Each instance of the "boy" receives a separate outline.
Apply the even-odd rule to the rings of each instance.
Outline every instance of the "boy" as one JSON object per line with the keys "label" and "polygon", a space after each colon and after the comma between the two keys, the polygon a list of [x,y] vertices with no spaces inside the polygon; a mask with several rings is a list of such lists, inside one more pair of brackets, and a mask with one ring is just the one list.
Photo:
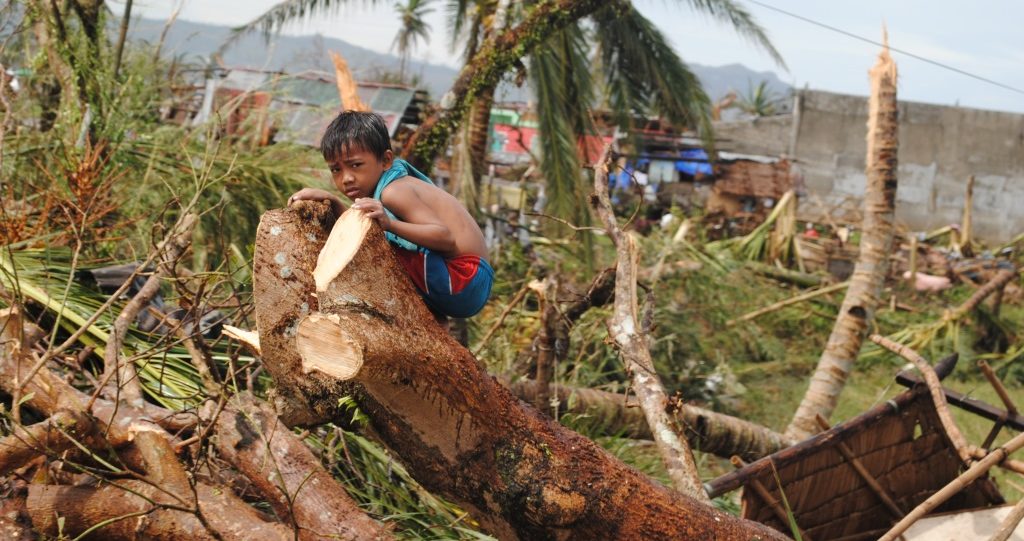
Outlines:
{"label": "boy", "polygon": [[[321,151],[330,169],[334,186],[353,201],[352,208],[364,212],[381,226],[404,268],[433,312],[451,317],[466,318],[479,312],[488,299],[493,281],[493,270],[485,258],[487,253],[483,235],[475,221],[458,201],[405,161],[394,157],[388,132],[382,118],[377,113],[346,111],[339,114],[327,128],[321,142]],[[328,200],[337,216],[346,208],[340,198],[324,190],[306,188],[290,196],[289,203],[300,200]]]}

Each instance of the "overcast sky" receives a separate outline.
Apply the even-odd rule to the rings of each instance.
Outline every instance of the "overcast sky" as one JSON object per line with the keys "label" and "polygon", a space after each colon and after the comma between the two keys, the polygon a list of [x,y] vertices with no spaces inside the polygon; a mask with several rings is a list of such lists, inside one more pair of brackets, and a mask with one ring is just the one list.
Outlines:
{"label": "overcast sky", "polygon": [[[899,54],[894,55],[900,71],[899,99],[1024,113],[1024,40],[1020,28],[1024,18],[1024,3],[1019,0],[860,0],[856,2],[833,0],[757,0],[761,3],[867,38],[880,40],[882,24],[887,26],[891,46],[1017,89],[1016,92]],[[689,1],[658,0],[634,0],[636,7],[662,29],[685,61],[708,65],[743,64],[758,71],[771,70],[793,86],[864,95],[868,92],[867,72],[879,48],[745,0],[736,0],[748,8],[767,33],[787,63],[788,71],[774,64],[766,54],[728,28],[692,11]],[[287,27],[285,34],[298,35],[320,33],[380,52],[388,52],[398,27],[392,0],[381,2],[358,0],[332,16]],[[192,21],[234,26],[246,23],[278,2],[274,0],[185,0],[179,18]],[[420,46],[413,56],[434,63],[458,67],[458,55],[451,52],[444,14],[445,0],[433,0],[436,9],[427,17],[432,29],[432,42]],[[150,18],[167,18],[178,0],[136,0],[132,12]],[[111,1],[115,13],[123,12],[123,2]]]}

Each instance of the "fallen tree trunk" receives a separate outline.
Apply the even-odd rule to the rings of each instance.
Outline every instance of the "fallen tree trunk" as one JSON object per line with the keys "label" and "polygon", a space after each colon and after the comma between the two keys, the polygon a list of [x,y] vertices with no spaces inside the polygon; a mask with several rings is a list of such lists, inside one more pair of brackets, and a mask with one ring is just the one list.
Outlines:
{"label": "fallen tree trunk", "polygon": [[[295,345],[302,355],[268,348],[267,334],[279,331],[262,323],[273,320],[283,329],[291,327],[297,314],[295,299],[308,299],[314,292],[309,274],[283,273],[281,264],[297,261],[291,249],[307,249],[323,236],[302,223],[299,208],[268,212],[261,221],[256,243],[255,301],[265,365],[276,377],[278,386],[292,388],[315,412],[337,412],[340,397],[351,392],[381,439],[425,487],[455,501],[471,512],[484,528],[503,539],[784,539],[780,534],[761,525],[736,518],[659,485],[610,456],[595,444],[524,405],[488,375],[465,348],[456,343],[436,322],[405,275],[378,226],[367,227],[365,216],[353,210],[343,216],[331,238],[347,247],[348,261],[329,261],[339,273],[319,295],[319,313],[308,315],[298,327]],[[277,259],[277,252],[286,246],[290,249]],[[324,253],[343,253],[334,246]],[[278,292],[264,298],[259,292]],[[265,262],[283,261],[275,267]],[[277,341],[286,350],[286,339]]]}
{"label": "fallen tree trunk", "polygon": [[273,508],[282,521],[293,525],[298,531],[300,540],[334,539],[339,540],[368,540],[393,539],[385,528],[365,514],[325,468],[309,448],[279,420],[269,408],[246,392],[232,397],[230,404],[216,419],[216,446],[221,455],[246,477]]}
{"label": "fallen tree trunk", "polygon": [[[762,426],[734,417],[690,405],[684,404],[674,414],[675,420],[685,428],[685,435],[692,448],[726,458],[737,455],[749,462],[787,448],[791,443],[781,434]],[[607,434],[639,439],[653,439],[652,434],[642,412],[638,408],[626,406],[626,395],[593,389],[556,385],[551,385],[551,392],[561,402],[563,411],[584,414],[591,417],[596,425],[603,428]],[[537,382],[523,379],[509,385],[514,394],[528,403],[533,403],[537,393]]]}
{"label": "fallen tree trunk", "polygon": [[25,509],[26,496],[24,487],[14,487],[4,498],[0,498],[0,539],[7,541],[34,541],[37,537],[32,531]]}
{"label": "fallen tree trunk", "polygon": [[97,526],[87,539],[111,541],[162,540],[199,540],[284,541],[293,539],[291,530],[282,524],[263,521],[254,510],[225,489],[201,484],[195,485],[198,507],[193,507],[192,493],[181,494],[189,499],[187,506],[157,486],[144,481],[126,480],[113,485],[94,487],[80,487],[45,485],[30,485],[26,507],[36,532],[55,537],[60,531],[65,535],[77,536]]}
{"label": "fallen tree trunk", "polygon": [[87,443],[93,432],[93,421],[82,412],[61,410],[46,420],[27,427],[15,425],[10,435],[0,440],[0,476],[6,475],[15,469],[19,468],[33,458],[42,454],[55,455],[74,446],[71,438],[81,443]]}
{"label": "fallen tree trunk", "polygon": [[[318,308],[313,278],[317,257],[336,218],[328,203],[299,201],[286,211],[270,212],[263,215],[259,224],[255,244],[261,248],[254,253],[253,295],[259,302],[256,309],[257,330],[263,365],[278,384],[274,392],[275,411],[288,426],[304,426],[320,424],[330,419],[339,417],[342,412],[338,405],[305,398],[325,394],[347,394],[347,388],[330,379],[317,374],[303,375],[300,357],[295,347],[295,335],[300,319]],[[260,306],[273,308],[260,310]]]}
{"label": "fallen tree trunk", "polygon": [[90,400],[89,396],[73,387],[51,370],[45,368],[36,372],[28,381],[24,381],[28,376],[32,367],[16,338],[23,321],[19,311],[12,309],[0,310],[0,342],[4,342],[0,348],[0,388],[13,395],[16,388],[21,387],[24,404],[47,416],[51,416],[60,410],[91,413],[103,426],[98,429],[106,433],[107,439],[116,447],[131,440],[129,429],[134,423],[147,423],[175,432],[189,429],[195,425],[196,417],[188,414],[178,413],[147,403],[140,408],[101,399]]}

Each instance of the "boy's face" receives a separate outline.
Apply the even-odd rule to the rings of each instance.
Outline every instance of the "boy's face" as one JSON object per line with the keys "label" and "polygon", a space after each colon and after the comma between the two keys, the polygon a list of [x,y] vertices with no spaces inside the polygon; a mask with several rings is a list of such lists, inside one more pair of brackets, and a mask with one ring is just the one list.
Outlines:
{"label": "boy's face", "polygon": [[332,174],[334,186],[352,200],[362,197],[371,197],[383,172],[392,166],[393,154],[391,150],[387,150],[383,160],[378,159],[374,154],[359,146],[352,145],[340,153],[333,161],[328,160],[327,164]]}

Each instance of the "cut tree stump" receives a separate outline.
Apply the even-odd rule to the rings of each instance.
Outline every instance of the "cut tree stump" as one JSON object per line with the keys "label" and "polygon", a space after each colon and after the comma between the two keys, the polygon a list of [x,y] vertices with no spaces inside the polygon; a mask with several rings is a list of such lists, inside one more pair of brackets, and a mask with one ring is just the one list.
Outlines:
{"label": "cut tree stump", "polygon": [[[261,221],[256,243],[255,302],[264,363],[283,389],[307,405],[310,411],[340,420],[339,399],[352,395],[378,435],[421,484],[468,509],[483,528],[502,539],[738,539],[786,539],[781,534],[759,524],[736,518],[660,485],[612,457],[593,442],[557,424],[521,402],[485,372],[469,352],[451,338],[428,311],[376,225],[363,229],[364,216],[351,210],[339,220],[338,242],[355,244],[352,258],[314,299],[313,267],[309,264],[329,224],[307,206],[267,212]],[[314,312],[304,318],[301,303]],[[331,343],[345,346],[325,351]]]}

